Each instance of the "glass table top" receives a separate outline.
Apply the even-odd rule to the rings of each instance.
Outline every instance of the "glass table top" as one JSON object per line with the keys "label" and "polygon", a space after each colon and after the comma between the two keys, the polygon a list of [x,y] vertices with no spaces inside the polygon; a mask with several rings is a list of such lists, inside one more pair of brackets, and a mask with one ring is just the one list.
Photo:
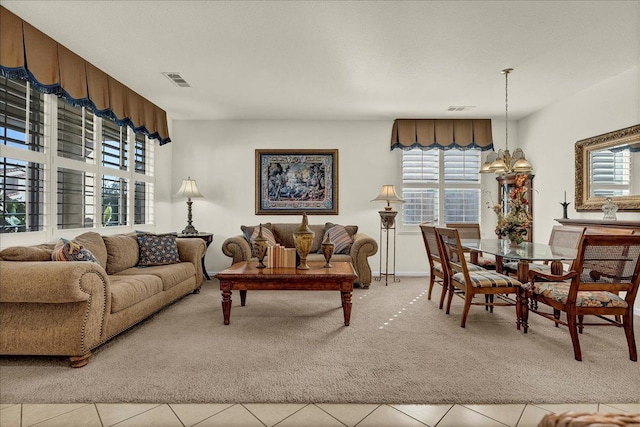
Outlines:
{"label": "glass table top", "polygon": [[494,239],[463,239],[460,244],[465,248],[490,254],[499,257],[507,258],[515,260],[538,261],[573,260],[577,254],[577,248],[566,248],[544,244],[528,242],[523,242],[516,247],[510,245],[506,240]]}

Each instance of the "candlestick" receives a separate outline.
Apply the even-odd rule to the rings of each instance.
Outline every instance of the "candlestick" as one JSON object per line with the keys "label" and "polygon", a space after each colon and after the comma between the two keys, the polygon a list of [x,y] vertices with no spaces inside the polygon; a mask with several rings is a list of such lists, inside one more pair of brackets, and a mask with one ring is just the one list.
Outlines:
{"label": "candlestick", "polygon": [[566,204],[566,191],[564,191],[564,201]]}
{"label": "candlestick", "polygon": [[563,206],[563,219],[568,219],[568,214],[567,209],[570,202],[566,202],[561,203],[563,202],[559,203]]}

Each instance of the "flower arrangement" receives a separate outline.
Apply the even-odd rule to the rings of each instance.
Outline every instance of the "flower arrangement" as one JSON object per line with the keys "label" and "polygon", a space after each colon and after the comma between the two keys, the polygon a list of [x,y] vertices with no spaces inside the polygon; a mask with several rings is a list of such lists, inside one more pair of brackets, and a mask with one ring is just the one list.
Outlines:
{"label": "flower arrangement", "polygon": [[509,195],[507,212],[505,213],[502,204],[497,204],[493,206],[493,210],[498,216],[498,221],[495,230],[496,235],[502,238],[506,237],[513,243],[520,244],[524,239],[531,225],[532,217],[529,211],[529,202],[526,198],[527,187],[525,185],[527,179],[527,175],[521,174],[515,176],[515,186]]}

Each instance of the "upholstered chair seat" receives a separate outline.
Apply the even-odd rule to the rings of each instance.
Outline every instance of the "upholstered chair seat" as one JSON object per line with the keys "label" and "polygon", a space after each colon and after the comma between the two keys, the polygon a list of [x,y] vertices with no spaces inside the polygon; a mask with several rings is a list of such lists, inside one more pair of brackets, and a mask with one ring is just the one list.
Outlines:
{"label": "upholstered chair seat", "polygon": [[[468,276],[472,286],[476,288],[485,288],[508,287],[520,286],[523,284],[515,278],[488,270],[473,270],[475,271],[468,270]],[[463,272],[453,274],[452,279],[453,280],[459,283],[463,286],[466,286],[467,282]]]}
{"label": "upholstered chair seat", "polygon": [[[616,294],[605,291],[578,291],[575,303],[577,307],[628,307],[627,302],[622,298]],[[535,282],[531,291],[534,293],[559,302],[563,304],[567,303],[569,290],[571,285],[567,282]]]}

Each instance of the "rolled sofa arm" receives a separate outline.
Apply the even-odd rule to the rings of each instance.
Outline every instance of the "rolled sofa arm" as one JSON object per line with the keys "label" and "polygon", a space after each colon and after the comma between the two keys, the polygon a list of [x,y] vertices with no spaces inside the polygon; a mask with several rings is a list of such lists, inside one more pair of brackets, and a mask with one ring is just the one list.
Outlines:
{"label": "rolled sofa arm", "polygon": [[244,236],[240,235],[233,237],[228,238],[223,242],[222,249],[223,253],[228,256],[233,258],[232,264],[243,261],[249,261],[251,258],[251,248]]}
{"label": "rolled sofa arm", "polygon": [[364,288],[368,288],[372,280],[372,275],[370,266],[367,258],[374,255],[378,252],[378,245],[375,239],[363,233],[356,233],[353,237],[353,242],[350,253],[354,263],[354,267],[358,276],[358,282],[362,284]]}
{"label": "rolled sofa arm", "polygon": [[96,263],[71,261],[59,262],[50,261],[38,262],[0,261],[0,354],[38,354],[76,356],[86,355],[105,339],[105,320],[111,309],[111,294],[109,278],[103,268]]}
{"label": "rolled sofa arm", "polygon": [[206,250],[206,245],[204,239],[181,238],[177,238],[177,244],[179,256],[181,262],[190,262],[195,266],[197,285],[201,286],[203,282],[203,276],[202,259]]}

